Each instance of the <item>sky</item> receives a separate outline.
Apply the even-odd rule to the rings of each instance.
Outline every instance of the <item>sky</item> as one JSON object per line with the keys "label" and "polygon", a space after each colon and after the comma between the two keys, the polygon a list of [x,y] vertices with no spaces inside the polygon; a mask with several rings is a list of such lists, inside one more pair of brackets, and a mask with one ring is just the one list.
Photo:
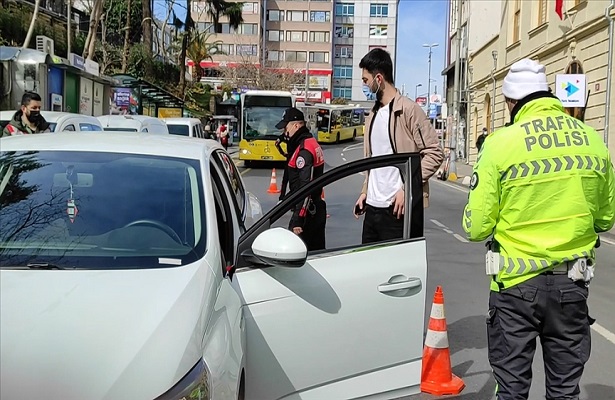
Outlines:
{"label": "sky", "polygon": [[428,69],[428,57],[429,49],[421,46],[425,44],[439,44],[432,51],[431,80],[436,79],[432,84],[432,94],[435,86],[437,93],[442,93],[443,83],[443,77],[441,73],[444,68],[446,46],[445,48],[446,31],[447,1],[443,0],[401,0],[399,4],[398,17],[398,31],[397,54],[395,80],[396,86],[401,90],[403,84],[405,84],[406,95],[411,98],[415,97],[416,85],[420,84],[423,86],[418,88],[418,95],[427,94]]}
{"label": "sky", "polygon": [[[417,92],[419,96],[427,93],[428,69],[428,48],[424,48],[422,44],[439,44],[432,51],[431,79],[435,80],[432,84],[432,94],[435,88],[440,95],[443,91],[443,79],[441,73],[445,66],[445,51],[447,4],[447,0],[400,0],[398,14],[398,42],[395,79],[396,85],[400,91],[405,83],[406,96],[414,99],[416,85],[421,84]],[[165,16],[165,0],[154,0],[155,9],[154,14],[162,20]],[[185,0],[177,0],[174,8],[179,18],[183,19],[185,15]],[[358,1],[370,1],[368,0],[354,0]]]}

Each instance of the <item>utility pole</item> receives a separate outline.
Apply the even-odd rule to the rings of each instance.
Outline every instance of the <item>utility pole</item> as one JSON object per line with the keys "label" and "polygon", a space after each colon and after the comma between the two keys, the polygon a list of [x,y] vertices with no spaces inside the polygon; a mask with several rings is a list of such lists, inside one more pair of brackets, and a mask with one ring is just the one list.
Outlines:
{"label": "utility pole", "polygon": [[72,33],[71,35],[72,27],[71,19],[72,11],[72,0],[67,0],[67,58],[71,59],[69,55],[71,51],[71,39]]}
{"label": "utility pole", "polygon": [[415,86],[415,97],[414,99],[415,103],[418,96],[418,88],[423,86],[422,85],[421,83],[420,83]]}
{"label": "utility pole", "polygon": [[431,90],[431,68],[432,52],[432,48],[439,46],[437,45],[439,44],[435,43],[430,45],[428,44],[423,44],[423,47],[429,48],[428,59],[428,88],[427,93],[428,91],[427,100],[427,113],[429,117],[430,102]]}
{"label": "utility pole", "polygon": [[305,77],[305,88],[304,103],[307,103],[308,101],[309,81],[309,57],[307,61],[306,60]]}

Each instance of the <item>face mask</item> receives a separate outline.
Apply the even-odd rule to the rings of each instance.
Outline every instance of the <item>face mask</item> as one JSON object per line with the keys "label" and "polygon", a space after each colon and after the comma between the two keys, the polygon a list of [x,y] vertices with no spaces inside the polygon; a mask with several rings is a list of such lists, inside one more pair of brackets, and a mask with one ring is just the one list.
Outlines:
{"label": "face mask", "polygon": [[37,122],[40,118],[40,111],[37,111],[31,110],[27,116],[27,117],[30,122]]}
{"label": "face mask", "polygon": [[372,92],[368,85],[366,84],[364,84],[362,88],[362,90],[368,101],[374,101],[376,98],[376,94]]}

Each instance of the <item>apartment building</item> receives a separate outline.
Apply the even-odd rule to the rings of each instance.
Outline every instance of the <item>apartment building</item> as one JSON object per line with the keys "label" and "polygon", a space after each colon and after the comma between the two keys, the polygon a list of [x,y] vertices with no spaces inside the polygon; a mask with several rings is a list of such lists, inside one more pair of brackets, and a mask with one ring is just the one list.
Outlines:
{"label": "apartment building", "polygon": [[[555,81],[558,74],[586,74],[587,90],[591,91],[585,108],[578,107],[565,109],[570,114],[584,119],[586,123],[598,130],[611,150],[611,156],[615,158],[615,131],[612,127],[615,122],[615,94],[612,89],[613,67],[615,60],[612,36],[609,40],[609,29],[615,19],[615,2],[599,0],[564,0],[561,20],[555,9],[555,2],[546,0],[525,1],[517,0],[490,0],[499,15],[489,17],[501,21],[497,34],[478,48],[470,48],[468,52],[468,120],[466,125],[469,133],[470,162],[475,161],[475,140],[483,127],[501,128],[510,118],[501,93],[502,82],[512,64],[520,59],[527,57],[537,60],[546,67],[550,88],[556,93]],[[471,19],[475,4],[488,2],[471,2],[468,11]],[[469,32],[473,30],[477,24],[470,23]]]}
{"label": "apartment building", "polygon": [[362,57],[372,49],[377,47],[385,49],[392,55],[394,66],[397,47],[397,16],[399,0],[340,0],[335,2],[334,13],[334,31],[333,43],[334,47],[333,72],[333,97],[345,98],[354,102],[359,102],[367,100],[362,90],[362,84],[359,63]]}

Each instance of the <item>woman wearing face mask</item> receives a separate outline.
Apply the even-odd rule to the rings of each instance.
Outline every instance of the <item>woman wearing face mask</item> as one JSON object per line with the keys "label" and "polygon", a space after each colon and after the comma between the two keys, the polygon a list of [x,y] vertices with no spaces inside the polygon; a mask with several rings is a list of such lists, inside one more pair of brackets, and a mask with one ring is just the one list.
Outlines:
{"label": "woman wearing face mask", "polygon": [[7,125],[4,129],[1,137],[24,134],[33,134],[46,132],[50,132],[49,125],[40,113],[42,102],[40,95],[33,92],[26,92],[22,97],[20,110],[15,113],[12,120]]}

